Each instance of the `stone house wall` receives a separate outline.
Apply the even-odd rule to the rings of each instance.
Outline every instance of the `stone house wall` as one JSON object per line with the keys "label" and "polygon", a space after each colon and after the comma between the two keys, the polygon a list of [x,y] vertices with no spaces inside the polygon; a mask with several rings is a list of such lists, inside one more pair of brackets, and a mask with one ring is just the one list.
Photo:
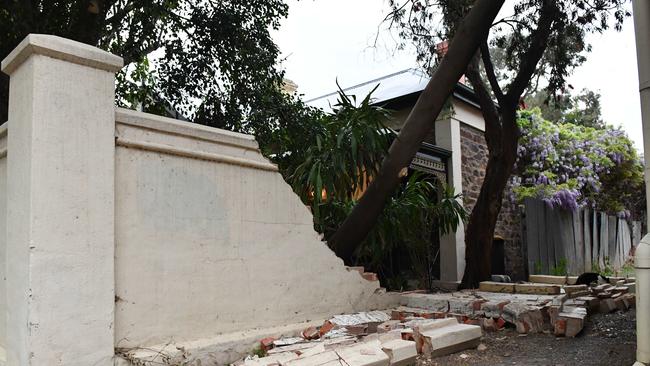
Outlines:
{"label": "stone house wall", "polygon": [[[483,132],[461,122],[460,132],[461,138],[462,172],[463,197],[466,209],[471,211],[479,195],[486,168],[488,152]],[[522,254],[521,225],[521,217],[518,207],[510,201],[507,196],[503,200],[502,207],[495,230],[495,235],[504,238],[505,264],[506,273],[510,275],[515,279],[525,279],[524,259]]]}

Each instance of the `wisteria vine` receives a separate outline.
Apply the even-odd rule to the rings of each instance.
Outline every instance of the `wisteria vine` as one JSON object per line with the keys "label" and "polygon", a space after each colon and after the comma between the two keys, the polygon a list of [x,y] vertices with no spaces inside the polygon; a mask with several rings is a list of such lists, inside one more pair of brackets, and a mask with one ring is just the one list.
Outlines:
{"label": "wisteria vine", "polygon": [[542,119],[539,109],[520,111],[518,123],[521,130],[521,135],[515,172],[510,180],[511,199],[518,201],[531,197],[543,199],[549,206],[572,210],[585,206],[629,218],[641,209],[639,203],[644,201],[644,187],[642,163],[631,141],[622,130],[609,126],[599,129],[571,124],[558,124]]}

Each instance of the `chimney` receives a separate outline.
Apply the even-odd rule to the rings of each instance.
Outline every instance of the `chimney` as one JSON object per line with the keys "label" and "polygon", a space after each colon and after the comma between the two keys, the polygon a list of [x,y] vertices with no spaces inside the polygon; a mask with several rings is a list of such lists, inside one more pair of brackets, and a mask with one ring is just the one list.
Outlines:
{"label": "chimney", "polygon": [[[445,56],[448,51],[449,45],[448,41],[444,40],[437,44],[436,43],[435,49],[436,55],[441,59]],[[460,83],[464,85],[468,85],[467,81],[466,80],[465,75],[462,75],[458,81]]]}

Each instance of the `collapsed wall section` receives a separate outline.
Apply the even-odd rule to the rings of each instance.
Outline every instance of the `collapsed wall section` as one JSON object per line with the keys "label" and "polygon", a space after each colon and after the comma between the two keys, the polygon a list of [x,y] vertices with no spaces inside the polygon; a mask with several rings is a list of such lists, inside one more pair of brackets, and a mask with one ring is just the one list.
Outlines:
{"label": "collapsed wall section", "polygon": [[260,153],[256,142],[249,136],[121,109],[116,113],[116,228],[116,290],[115,337],[117,347],[130,347],[196,339],[244,329],[260,328],[323,318],[339,313],[386,307],[390,299],[379,286],[378,281],[366,281],[355,271],[349,271],[313,230],[312,215],[277,171]]}

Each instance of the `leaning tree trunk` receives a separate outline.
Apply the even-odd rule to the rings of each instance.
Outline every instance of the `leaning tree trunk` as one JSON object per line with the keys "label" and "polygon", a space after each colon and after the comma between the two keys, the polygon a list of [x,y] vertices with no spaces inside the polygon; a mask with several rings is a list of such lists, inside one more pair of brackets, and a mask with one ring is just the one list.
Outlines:
{"label": "leaning tree trunk", "polygon": [[389,196],[393,194],[399,182],[399,171],[408,166],[433,126],[446,101],[453,91],[454,86],[465,71],[469,62],[481,43],[486,39],[493,21],[505,0],[477,0],[457,30],[446,54],[414,106],[397,138],[390,147],[388,155],[384,160],[379,172],[350,214],[335,233],[329,240],[337,255],[350,264],[354,252],[375,224]]}

